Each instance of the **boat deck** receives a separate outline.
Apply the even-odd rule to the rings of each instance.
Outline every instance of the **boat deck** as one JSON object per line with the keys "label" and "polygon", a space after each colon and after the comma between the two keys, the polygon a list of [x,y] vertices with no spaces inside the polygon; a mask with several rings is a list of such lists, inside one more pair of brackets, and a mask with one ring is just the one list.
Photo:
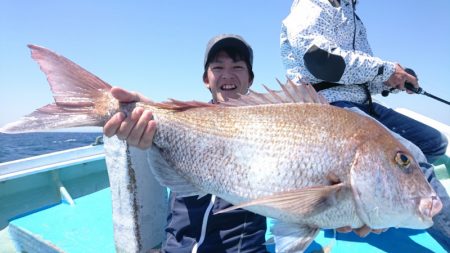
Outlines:
{"label": "boat deck", "polygon": [[20,247],[19,251],[31,252],[28,250],[33,248],[33,252],[49,252],[48,249],[53,248],[57,252],[80,253],[115,252],[113,231],[111,201],[111,196],[109,188],[106,188],[97,192],[75,199],[75,205],[70,205],[64,202],[51,208],[22,217],[11,222],[9,226],[9,233],[14,238]]}

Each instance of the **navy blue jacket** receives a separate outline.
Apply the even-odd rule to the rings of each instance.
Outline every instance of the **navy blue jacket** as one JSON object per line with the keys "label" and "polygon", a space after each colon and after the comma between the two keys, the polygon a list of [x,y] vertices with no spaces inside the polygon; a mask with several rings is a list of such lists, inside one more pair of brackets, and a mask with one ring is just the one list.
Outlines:
{"label": "navy blue jacket", "polygon": [[217,212],[231,206],[231,204],[222,199],[212,195],[207,195],[199,199],[197,196],[189,197],[177,197],[172,192],[169,201],[169,213],[167,222],[166,233],[167,238],[163,246],[163,251],[170,253],[206,252],[210,253],[251,252],[267,252],[265,245],[266,218],[243,209],[239,209],[225,213],[213,215]]}

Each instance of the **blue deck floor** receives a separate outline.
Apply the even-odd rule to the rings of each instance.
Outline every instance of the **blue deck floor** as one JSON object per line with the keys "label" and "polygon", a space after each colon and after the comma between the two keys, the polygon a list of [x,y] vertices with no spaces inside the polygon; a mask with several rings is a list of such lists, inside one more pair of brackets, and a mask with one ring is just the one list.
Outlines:
{"label": "blue deck floor", "polygon": [[[27,247],[39,247],[43,248],[51,245],[64,252],[73,253],[115,252],[113,237],[111,198],[109,188],[75,199],[75,207],[65,203],[16,219],[10,223],[10,232],[12,236],[22,235],[19,242]],[[333,253],[348,252],[361,252],[365,253],[380,252],[430,252],[442,253],[446,252],[431,236],[424,231],[420,230],[396,229],[392,228],[380,235],[372,234],[365,238],[360,238],[353,233],[343,234],[337,233],[337,240],[333,242],[333,231],[322,231],[306,252],[323,252],[321,248],[330,245]],[[27,252],[37,252],[37,248],[30,250]],[[273,253],[273,245],[268,247]]]}
{"label": "blue deck floor", "polygon": [[[345,234],[341,233],[336,233],[336,240],[332,240],[334,234],[332,230],[321,231],[314,241],[305,252],[310,253],[328,252],[337,253],[347,253],[351,252],[360,253],[378,253],[382,252],[395,253],[447,253],[427,232],[422,230],[400,229],[392,228],[381,234],[371,234],[364,238],[359,237],[353,233],[349,233]],[[269,250],[274,253],[274,247],[270,245]],[[330,251],[323,250],[327,247]]]}
{"label": "blue deck floor", "polygon": [[[55,206],[17,219],[10,223],[10,229],[11,237],[16,237],[15,232],[20,232],[22,236],[21,240],[27,240],[24,242],[20,241],[28,247],[40,247],[27,252],[35,252],[42,248],[46,248],[50,244],[64,252],[71,253],[96,253],[100,252],[104,253],[115,252],[113,233],[111,199],[111,195],[109,187],[98,192],[75,199],[75,206],[64,203]],[[33,242],[35,238],[39,238],[39,242]],[[24,237],[25,234],[29,235]],[[34,243],[34,245],[29,244]]]}

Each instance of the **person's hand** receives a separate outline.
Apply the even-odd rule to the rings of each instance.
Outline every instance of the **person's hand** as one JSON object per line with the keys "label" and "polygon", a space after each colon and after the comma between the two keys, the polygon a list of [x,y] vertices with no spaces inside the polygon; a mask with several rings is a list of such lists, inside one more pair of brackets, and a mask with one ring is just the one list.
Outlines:
{"label": "person's hand", "polygon": [[353,229],[349,226],[338,228],[336,230],[337,232],[344,233],[348,233],[352,231],[360,237],[365,237],[370,233],[380,234],[381,233],[386,231],[388,229],[372,229],[366,225],[363,226],[363,227],[355,229]]}
{"label": "person's hand", "polygon": [[412,75],[408,74],[399,64],[396,64],[395,69],[395,71],[385,83],[391,87],[394,88],[405,91],[410,94],[413,94],[413,92],[405,88],[405,82],[408,82],[412,84],[415,88],[419,88],[419,86],[417,78]]}
{"label": "person's hand", "polygon": [[[107,121],[103,128],[104,134],[109,137],[116,135],[119,139],[127,141],[130,145],[143,149],[150,148],[156,129],[156,123],[153,119],[152,112],[144,109],[140,107],[136,107],[128,117],[122,112],[117,113]],[[121,102],[144,102],[149,101],[148,99],[138,93],[133,92],[129,92],[123,89],[114,86],[111,90],[112,95]]]}

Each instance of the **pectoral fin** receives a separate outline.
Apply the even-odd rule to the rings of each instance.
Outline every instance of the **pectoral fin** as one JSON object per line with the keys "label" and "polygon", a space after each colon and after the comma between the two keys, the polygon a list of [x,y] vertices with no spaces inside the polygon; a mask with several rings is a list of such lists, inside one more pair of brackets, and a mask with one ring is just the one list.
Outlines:
{"label": "pectoral fin", "polygon": [[319,228],[316,228],[305,225],[286,223],[275,221],[272,228],[272,232],[274,236],[275,242],[276,252],[290,253],[291,252],[303,252],[311,243],[317,235],[319,231]]}
{"label": "pectoral fin", "polygon": [[198,195],[202,196],[207,195],[191,183],[186,179],[176,173],[165,160],[162,156],[160,151],[158,147],[152,146],[153,147],[147,150],[147,157],[150,167],[158,182],[162,185],[166,187],[170,188],[171,191],[176,192],[178,197],[185,197]]}
{"label": "pectoral fin", "polygon": [[217,213],[224,213],[235,209],[258,205],[263,205],[278,209],[288,210],[292,211],[295,210],[295,213],[307,216],[318,213],[335,204],[337,200],[337,194],[344,186],[343,182],[338,184],[323,186],[310,187],[284,192],[276,193],[273,195],[260,198],[254,200],[230,207]]}

